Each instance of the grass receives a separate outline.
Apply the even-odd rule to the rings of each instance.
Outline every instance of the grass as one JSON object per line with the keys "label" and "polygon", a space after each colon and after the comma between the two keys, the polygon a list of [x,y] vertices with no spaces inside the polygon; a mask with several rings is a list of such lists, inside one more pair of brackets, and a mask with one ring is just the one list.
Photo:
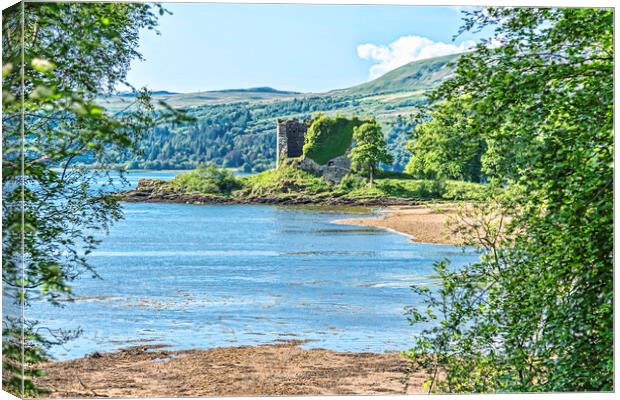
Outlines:
{"label": "grass", "polygon": [[293,166],[284,166],[278,169],[265,171],[256,175],[239,178],[243,187],[242,193],[253,196],[269,196],[287,194],[292,194],[317,195],[323,193],[331,192],[334,188],[321,177],[316,176]]}
{"label": "grass", "polygon": [[[298,93],[285,91],[265,90],[267,88],[252,88],[248,89],[228,90],[195,92],[191,93],[153,93],[153,97],[156,109],[164,108],[156,101],[163,100],[174,109],[183,109],[191,107],[198,107],[208,105],[228,104],[238,102],[264,102],[293,99],[304,95]],[[116,112],[123,109],[135,101],[135,98],[123,96],[107,96],[98,99],[99,103],[111,112]]]}

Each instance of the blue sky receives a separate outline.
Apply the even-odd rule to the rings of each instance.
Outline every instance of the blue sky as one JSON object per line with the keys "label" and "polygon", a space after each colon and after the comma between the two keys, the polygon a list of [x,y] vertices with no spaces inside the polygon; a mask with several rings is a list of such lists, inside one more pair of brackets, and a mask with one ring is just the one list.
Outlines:
{"label": "blue sky", "polygon": [[359,84],[412,60],[465,49],[481,36],[465,34],[452,41],[461,23],[461,13],[454,7],[323,5],[239,4],[169,3],[164,6],[174,14],[160,17],[160,36],[148,31],[142,33],[140,50],[146,60],[133,62],[128,77],[129,82],[136,86],[146,86],[150,89],[186,92],[264,86],[304,92],[320,92]]}

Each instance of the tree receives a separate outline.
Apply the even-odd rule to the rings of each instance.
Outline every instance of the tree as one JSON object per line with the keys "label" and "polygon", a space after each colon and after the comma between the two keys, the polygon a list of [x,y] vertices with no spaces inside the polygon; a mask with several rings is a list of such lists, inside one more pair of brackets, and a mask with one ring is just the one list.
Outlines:
{"label": "tree", "polygon": [[433,179],[444,178],[477,182],[482,181],[482,167],[481,158],[486,150],[486,141],[476,125],[476,119],[472,118],[471,103],[470,97],[468,95],[440,102],[431,107],[430,120],[417,125],[414,130],[414,138],[407,143],[407,148],[412,154],[405,171],[413,176],[426,179]]}
{"label": "tree", "polygon": [[373,182],[373,178],[377,163],[383,162],[389,165],[392,161],[392,156],[388,151],[386,145],[380,126],[373,119],[353,129],[353,138],[355,141],[355,146],[351,151],[350,155],[353,169],[364,174],[368,174],[369,178],[369,185],[372,186]]}
{"label": "tree", "polygon": [[[457,270],[442,262],[436,266],[439,283],[437,291],[419,287],[415,290],[423,297],[425,306],[411,309],[412,322],[436,320],[435,326],[420,334],[409,354],[411,361],[435,374],[441,367],[445,372],[445,379],[432,381],[431,388],[452,392],[537,391],[613,391],[613,9],[579,8],[542,9],[528,8],[488,8],[467,13],[463,31],[490,27],[495,30],[494,38],[459,58],[455,75],[431,95],[434,102],[457,101],[464,95],[471,96],[471,116],[488,148],[481,157],[482,169],[496,189],[492,211],[487,203],[474,210],[478,217],[465,218],[464,229],[484,240],[481,261]],[[481,223],[479,216],[497,215]],[[459,110],[451,117],[459,118]]]}
{"label": "tree", "polygon": [[[110,155],[132,151],[138,138],[159,121],[178,119],[182,113],[170,111],[154,112],[147,90],[137,92],[124,80],[131,60],[141,57],[137,50],[140,29],[155,29],[157,21],[156,11],[165,13],[161,7],[147,4],[97,3],[22,3],[3,11],[3,194],[3,281],[6,312],[3,321],[4,388],[22,396],[40,394],[30,378],[42,374],[36,364],[48,358],[46,347],[64,342],[77,334],[76,330],[52,331],[39,322],[25,319],[19,311],[34,301],[49,301],[59,305],[59,300],[71,296],[71,281],[86,272],[97,276],[85,257],[98,243],[92,232],[105,230],[123,214],[108,185],[99,186],[96,182],[109,177],[108,165],[115,160]],[[112,114],[96,103],[98,97],[115,91],[122,84],[133,90],[135,95],[125,109]],[[98,169],[94,171],[81,170],[74,165],[81,157],[96,160]]]}

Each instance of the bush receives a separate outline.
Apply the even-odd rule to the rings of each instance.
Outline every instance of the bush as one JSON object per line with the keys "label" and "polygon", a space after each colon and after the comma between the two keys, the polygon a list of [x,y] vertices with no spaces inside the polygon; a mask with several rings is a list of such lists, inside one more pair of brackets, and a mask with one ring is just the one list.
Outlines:
{"label": "bush", "polygon": [[229,195],[235,190],[240,189],[242,186],[239,180],[227,169],[217,168],[214,164],[200,166],[194,171],[176,176],[172,182],[175,185],[187,191],[208,194],[224,194]]}
{"label": "bush", "polygon": [[433,200],[437,199],[448,200],[480,200],[484,199],[487,189],[486,185],[467,182],[438,180],[417,180],[405,175],[403,178],[397,179],[392,178],[386,179],[378,179],[375,181],[377,190],[387,197],[391,197],[406,198],[424,200]]}
{"label": "bush", "polygon": [[423,200],[434,199],[442,199],[445,191],[445,182],[434,180],[413,180],[409,179],[405,180],[401,179],[381,179],[376,181],[377,189],[384,193],[386,197],[410,198]]}

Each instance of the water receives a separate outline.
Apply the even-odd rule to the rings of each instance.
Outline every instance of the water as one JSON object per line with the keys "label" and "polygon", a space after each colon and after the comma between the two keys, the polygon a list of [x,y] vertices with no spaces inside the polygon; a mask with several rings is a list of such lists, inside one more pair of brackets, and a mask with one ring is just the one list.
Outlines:
{"label": "water", "polygon": [[29,308],[27,317],[43,320],[52,328],[83,328],[82,336],[60,347],[52,347],[52,355],[59,359],[75,358],[94,351],[112,351],[141,341],[165,344],[177,349],[259,344],[281,340],[304,339],[306,348],[319,347],[342,351],[382,351],[405,350],[420,327],[411,327],[405,318],[404,307],[420,301],[408,287],[414,283],[429,284],[433,262],[448,258],[457,266],[478,259],[473,251],[445,245],[413,244],[404,236],[378,229],[330,224],[333,219],[356,216],[342,211],[255,205],[200,205],[128,203],[124,205],[126,219],[117,223],[89,259],[103,279],[80,278],[74,285],[75,302],[67,303],[61,308],[42,303]]}

